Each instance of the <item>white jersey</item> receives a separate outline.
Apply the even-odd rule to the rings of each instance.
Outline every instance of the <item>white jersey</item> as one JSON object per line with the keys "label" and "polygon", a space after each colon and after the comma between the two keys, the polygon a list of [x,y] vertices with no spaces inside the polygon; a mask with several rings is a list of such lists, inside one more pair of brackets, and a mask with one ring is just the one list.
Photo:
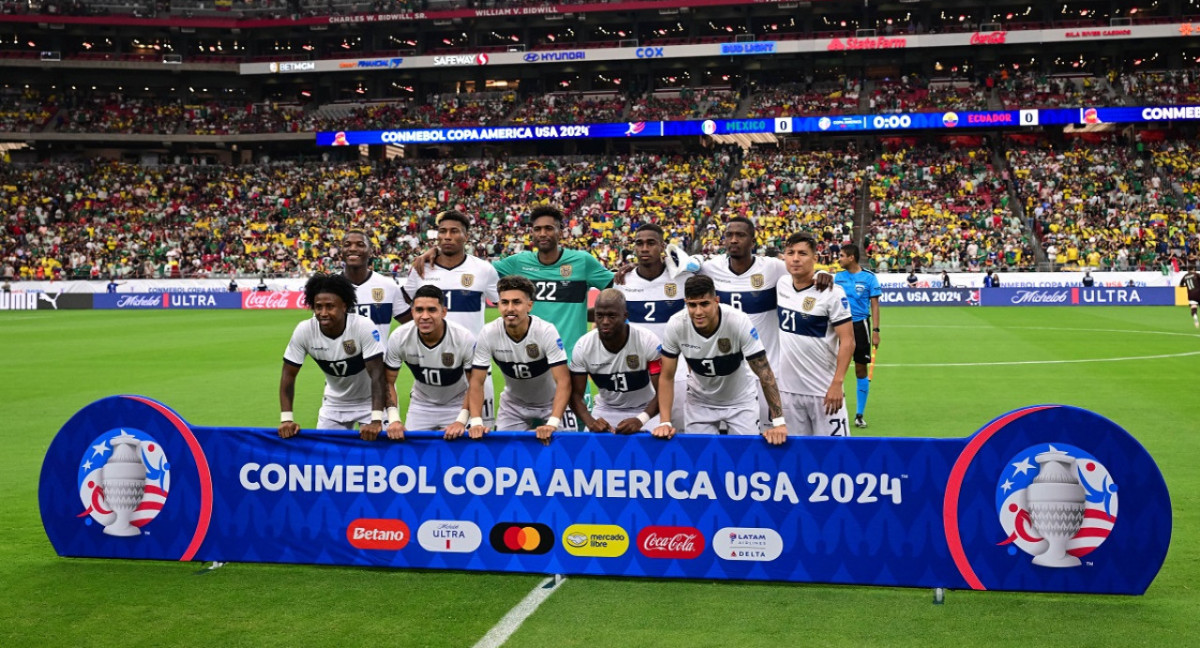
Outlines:
{"label": "white jersey", "polygon": [[312,357],[326,375],[324,402],[329,407],[346,409],[366,403],[370,405],[372,397],[370,376],[366,370],[366,361],[382,356],[383,348],[378,331],[370,320],[351,312],[347,317],[345,328],[341,336],[334,338],[327,337],[322,333],[315,317],[297,323],[284,355],[284,361],[298,367],[302,366],[306,355]]}
{"label": "white jersey", "polygon": [[494,359],[506,379],[506,384],[501,396],[501,402],[510,399],[528,405],[548,404],[553,401],[556,385],[550,368],[566,364],[567,359],[562,340],[554,326],[541,318],[531,315],[529,327],[524,337],[514,341],[506,332],[503,319],[496,319],[486,325],[478,338],[473,360],[473,368],[487,370]]}
{"label": "white jersey", "polygon": [[442,338],[431,347],[425,345],[414,322],[407,323],[398,328],[387,341],[384,362],[390,369],[397,370],[405,363],[413,374],[412,398],[428,404],[441,405],[461,404],[468,387],[467,373],[474,358],[475,336],[465,328],[446,320]]}
{"label": "white jersey", "polygon": [[372,271],[366,280],[360,285],[355,285],[357,302],[356,312],[372,321],[380,334],[380,340],[387,340],[393,319],[408,309],[399,286],[391,279]]}
{"label": "white jersey", "polygon": [[596,330],[589,331],[577,342],[569,364],[570,372],[579,375],[589,375],[599,388],[595,409],[627,410],[642,409],[657,396],[650,379],[652,374],[658,374],[661,357],[661,346],[657,337],[649,331],[635,326],[629,326],[628,339],[623,348],[614,353],[606,349]]}
{"label": "white jersey", "polygon": [[755,256],[752,265],[746,272],[740,274],[732,272],[728,255],[718,255],[705,260],[701,265],[700,272],[713,280],[718,298],[721,302],[745,313],[759,333],[771,366],[776,365],[778,346],[778,324],[776,312],[777,300],[775,287],[780,278],[789,276],[783,261],[777,258]]}
{"label": "white jersey", "polygon": [[717,328],[710,336],[704,336],[696,330],[686,311],[674,315],[669,322],[662,343],[662,354],[667,357],[683,357],[691,371],[688,377],[688,403],[719,407],[731,407],[756,402],[757,377],[751,372],[746,360],[766,353],[758,333],[747,315],[722,303],[719,307],[720,319]]}
{"label": "white jersey", "polygon": [[839,339],[835,329],[837,325],[851,321],[852,317],[848,300],[841,286],[836,285],[822,293],[811,285],[797,292],[789,275],[777,282],[778,300],[777,310],[780,351],[779,365],[772,364],[781,392],[824,397],[835,377]]}
{"label": "white jersey", "polygon": [[649,279],[642,278],[636,270],[627,274],[624,285],[613,285],[626,296],[628,322],[650,330],[661,342],[668,320],[675,314],[685,309],[683,286],[692,273],[683,272],[673,279],[665,268],[657,278]]}
{"label": "white jersey", "polygon": [[462,263],[452,268],[447,268],[435,263],[427,265],[423,280],[415,271],[411,271],[403,289],[406,301],[402,312],[407,312],[417,290],[423,285],[432,285],[442,289],[445,294],[448,313],[446,319],[474,332],[482,332],[485,322],[485,311],[487,299],[497,304],[499,300],[496,288],[499,277],[497,271],[490,263],[472,255],[467,255]]}

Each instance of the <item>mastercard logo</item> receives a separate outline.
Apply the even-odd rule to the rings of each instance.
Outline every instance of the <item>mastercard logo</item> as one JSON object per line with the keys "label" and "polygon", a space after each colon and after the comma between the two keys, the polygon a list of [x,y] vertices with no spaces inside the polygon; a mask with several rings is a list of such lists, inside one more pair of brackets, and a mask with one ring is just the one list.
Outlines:
{"label": "mastercard logo", "polygon": [[497,552],[511,554],[544,554],[548,552],[554,547],[555,537],[553,530],[546,524],[526,522],[508,522],[495,525],[488,536],[492,546]]}

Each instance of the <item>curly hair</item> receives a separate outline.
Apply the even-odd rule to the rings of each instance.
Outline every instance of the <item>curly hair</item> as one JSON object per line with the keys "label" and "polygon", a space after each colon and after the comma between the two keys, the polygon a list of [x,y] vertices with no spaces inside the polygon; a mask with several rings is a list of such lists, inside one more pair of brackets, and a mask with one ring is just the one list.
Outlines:
{"label": "curly hair", "polygon": [[313,274],[306,283],[304,289],[305,297],[310,309],[314,309],[316,296],[321,293],[327,293],[340,297],[345,304],[348,311],[353,311],[357,303],[356,290],[353,284],[342,274],[328,274],[319,272]]}

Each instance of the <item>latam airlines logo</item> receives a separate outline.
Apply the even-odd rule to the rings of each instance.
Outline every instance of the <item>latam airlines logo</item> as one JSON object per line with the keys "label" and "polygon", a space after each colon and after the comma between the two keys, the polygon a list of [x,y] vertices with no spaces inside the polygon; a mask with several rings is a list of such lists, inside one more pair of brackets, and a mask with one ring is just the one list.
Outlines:
{"label": "latam airlines logo", "polygon": [[712,547],[717,556],[725,560],[736,561],[758,561],[767,562],[775,560],[781,555],[783,548],[782,538],[778,532],[772,529],[764,528],[724,527],[714,534]]}
{"label": "latam airlines logo", "polygon": [[1080,559],[1098,548],[1110,534],[1117,520],[1118,508],[1118,488],[1108,469],[1093,456],[1074,446],[1059,443],[1035,445],[1019,453],[1009,461],[996,490],[996,505],[1000,523],[1008,537],[998,545],[1008,547],[1009,555],[1016,555],[1018,549],[1033,557],[1033,564],[1046,567],[1074,567],[1082,564]]}
{"label": "latam airlines logo", "polygon": [[460,55],[438,56],[434,57],[434,66],[462,66],[477,65],[481,66],[489,64],[490,58],[486,53],[481,53],[477,55]]}
{"label": "latam airlines logo", "polygon": [[76,517],[85,518],[85,524],[100,523],[106,535],[121,537],[134,537],[143,534],[142,529],[158,515],[167,501],[170,484],[170,465],[160,443],[143,431],[131,428],[116,428],[108,431],[95,439],[81,459],[78,472],[78,489],[84,510]]}

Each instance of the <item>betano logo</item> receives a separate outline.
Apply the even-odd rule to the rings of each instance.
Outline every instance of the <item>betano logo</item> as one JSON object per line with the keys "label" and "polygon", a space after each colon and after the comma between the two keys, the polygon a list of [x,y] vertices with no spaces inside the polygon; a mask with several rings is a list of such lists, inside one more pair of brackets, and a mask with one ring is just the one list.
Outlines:
{"label": "betano logo", "polygon": [[492,546],[497,552],[511,554],[544,554],[550,551],[554,545],[554,532],[549,526],[540,523],[512,522],[503,522],[494,526],[489,535],[489,539]]}
{"label": "betano logo", "polygon": [[397,519],[371,519],[361,518],[355,520],[347,527],[346,536],[351,545],[358,549],[371,550],[388,550],[395,551],[403,549],[408,543],[410,539],[410,530],[406,523]]}
{"label": "betano logo", "polygon": [[568,553],[576,556],[599,557],[618,557],[622,555],[628,550],[629,542],[629,535],[622,527],[615,525],[575,524],[568,527],[563,534],[563,544]]}

